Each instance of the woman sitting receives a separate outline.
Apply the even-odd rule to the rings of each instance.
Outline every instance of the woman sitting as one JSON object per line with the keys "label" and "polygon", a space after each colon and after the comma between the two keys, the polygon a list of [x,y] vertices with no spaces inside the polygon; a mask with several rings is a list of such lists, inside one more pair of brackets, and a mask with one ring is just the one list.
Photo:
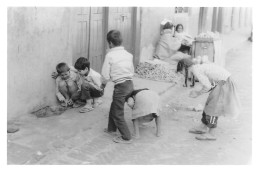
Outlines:
{"label": "woman sitting", "polygon": [[177,38],[172,36],[173,23],[171,21],[167,21],[163,26],[163,30],[162,30],[160,39],[158,43],[155,51],[154,58],[156,58],[169,63],[172,64],[177,65],[177,62],[182,59],[185,58],[190,57],[190,56],[179,51],[178,50],[180,49],[181,45],[181,41]]}
{"label": "woman sitting", "polygon": [[175,38],[177,38],[181,43],[181,45],[178,51],[180,51],[184,53],[189,54],[190,52],[190,51],[192,44],[193,40],[192,37],[183,31],[184,29],[183,25],[182,24],[178,24],[175,29],[175,33],[174,34]]}

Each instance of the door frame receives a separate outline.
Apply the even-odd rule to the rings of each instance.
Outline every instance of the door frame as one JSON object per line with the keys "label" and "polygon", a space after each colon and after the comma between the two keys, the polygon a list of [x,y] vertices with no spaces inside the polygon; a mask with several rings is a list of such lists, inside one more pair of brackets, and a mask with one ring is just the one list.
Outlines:
{"label": "door frame", "polygon": [[[140,12],[140,7],[130,7],[133,9],[132,14],[132,19],[131,24],[133,29],[132,30],[131,35],[133,36],[132,45],[131,44],[133,52],[129,52],[133,54],[133,62],[135,66],[139,63],[140,57],[140,36],[141,31]],[[104,35],[103,51],[104,55],[103,57],[105,57],[107,46],[107,41],[106,36],[108,32],[109,18],[109,11],[110,7],[104,7]],[[102,63],[104,62],[104,58],[102,59]]]}

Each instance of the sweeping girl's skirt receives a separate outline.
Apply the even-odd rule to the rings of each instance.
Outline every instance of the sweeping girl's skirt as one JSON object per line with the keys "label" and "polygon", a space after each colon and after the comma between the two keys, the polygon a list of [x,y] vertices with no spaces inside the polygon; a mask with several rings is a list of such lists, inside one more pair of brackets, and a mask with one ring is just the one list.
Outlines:
{"label": "sweeping girl's skirt", "polygon": [[240,102],[238,98],[237,91],[236,87],[231,77],[230,77],[225,81],[220,81],[218,82],[216,87],[212,90],[206,102],[206,104],[204,110],[207,115],[214,116],[223,116],[236,117],[239,113],[240,106]]}

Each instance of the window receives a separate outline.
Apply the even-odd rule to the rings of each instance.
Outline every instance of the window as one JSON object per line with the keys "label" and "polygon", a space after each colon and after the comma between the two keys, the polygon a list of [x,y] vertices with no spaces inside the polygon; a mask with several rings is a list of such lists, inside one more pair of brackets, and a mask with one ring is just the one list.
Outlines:
{"label": "window", "polygon": [[188,7],[175,7],[175,12],[176,14],[183,13],[188,13]]}

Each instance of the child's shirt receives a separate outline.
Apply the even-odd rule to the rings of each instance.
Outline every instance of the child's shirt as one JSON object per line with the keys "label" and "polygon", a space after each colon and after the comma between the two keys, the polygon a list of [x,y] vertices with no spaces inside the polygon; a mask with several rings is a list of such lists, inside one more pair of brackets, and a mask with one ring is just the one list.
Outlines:
{"label": "child's shirt", "polygon": [[193,65],[191,69],[192,73],[197,77],[199,81],[206,89],[210,90],[212,85],[210,81],[214,82],[218,83],[217,82],[222,80],[224,81],[228,80],[226,79],[231,76],[230,72],[229,72],[225,69],[213,63],[203,63],[205,64],[201,64]]}
{"label": "child's shirt", "polygon": [[192,45],[193,40],[191,36],[184,32],[178,33],[180,32],[175,31],[175,32],[174,36],[180,40],[182,42],[184,39],[186,41],[188,45]]}
{"label": "child's shirt", "polygon": [[114,83],[117,84],[121,83],[127,80],[132,80],[133,78],[134,72],[133,59],[133,55],[128,52],[121,46],[117,47],[115,47],[110,49],[108,53],[106,55],[104,63],[102,69],[102,74],[105,79],[108,80],[111,78]]}
{"label": "child's shirt", "polygon": [[[76,83],[79,89],[81,88],[81,81],[78,73],[74,72],[74,70],[70,70],[70,76],[66,81],[72,80],[72,81]],[[56,79],[56,95],[60,101],[61,98],[65,98],[64,97],[59,90],[59,86],[60,82],[64,81],[59,75]]]}
{"label": "child's shirt", "polygon": [[94,70],[90,68],[90,70],[87,76],[85,76],[82,78],[88,82],[97,89],[99,90],[101,86],[102,82],[101,81],[101,75],[97,72]]}

